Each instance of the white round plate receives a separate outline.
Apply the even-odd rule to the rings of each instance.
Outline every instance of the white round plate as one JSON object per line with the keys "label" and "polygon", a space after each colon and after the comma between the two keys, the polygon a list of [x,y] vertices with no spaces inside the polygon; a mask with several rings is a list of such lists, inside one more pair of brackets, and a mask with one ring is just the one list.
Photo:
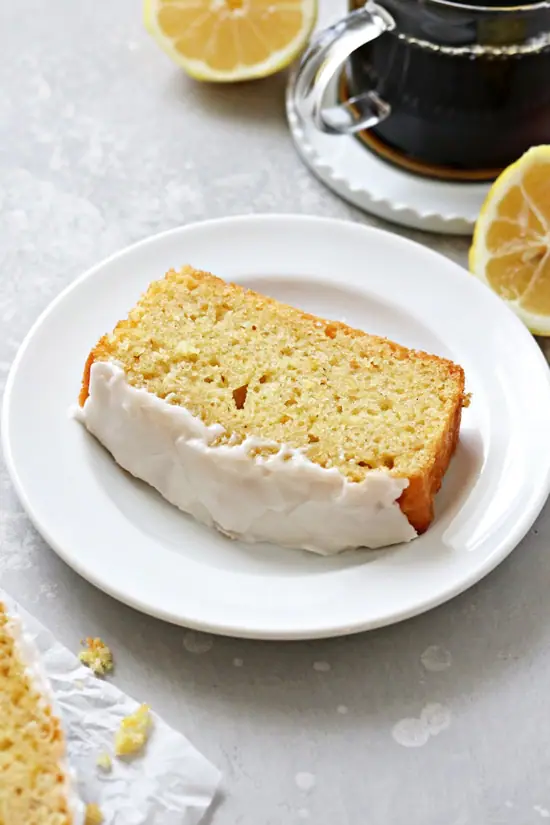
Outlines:
{"label": "white round plate", "polygon": [[[16,488],[32,521],[57,553],[82,576],[114,597],[142,611],[176,623],[216,633],[267,639],[321,638],[375,628],[418,614],[460,593],[494,568],[519,542],[541,510],[550,488],[550,373],[538,346],[520,322],[494,294],[455,264],[425,248],[391,234],[350,223],[313,217],[268,215],[231,218],[187,226],[146,240],[97,265],[64,291],[34,325],[15,360],[6,389],[3,422],[4,451]],[[465,368],[472,404],[465,412],[459,448],[438,498],[435,522],[426,534],[409,544],[378,552],[357,551],[330,558],[264,545],[242,545],[199,524],[164,501],[155,491],[126,474],[67,411],[76,402],[84,361],[95,340],[126,314],[150,281],[187,262],[310,311],[455,360]]]}
{"label": "white round plate", "polygon": [[[298,113],[291,95],[287,92],[287,117],[293,141],[300,157],[313,174],[340,197],[361,209],[384,219],[407,227],[444,234],[471,235],[482,205],[490,188],[490,183],[465,183],[434,180],[402,170],[379,158],[352,135],[333,135],[322,133],[310,122],[304,120]],[[334,106],[338,102],[334,96]]]}

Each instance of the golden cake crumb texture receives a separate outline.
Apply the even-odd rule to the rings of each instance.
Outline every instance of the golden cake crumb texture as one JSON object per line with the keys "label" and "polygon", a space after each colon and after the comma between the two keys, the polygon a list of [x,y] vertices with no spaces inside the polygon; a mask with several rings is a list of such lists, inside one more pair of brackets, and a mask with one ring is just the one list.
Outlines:
{"label": "golden cake crumb texture", "polygon": [[87,648],[79,653],[79,660],[85,665],[90,668],[95,675],[102,676],[113,670],[113,657],[110,648],[99,638],[88,637],[82,644]]}
{"label": "golden cake crumb texture", "polygon": [[104,818],[102,813],[98,805],[94,803],[86,805],[85,820],[85,825],[102,825],[104,822]]}
{"label": "golden cake crumb texture", "polygon": [[112,768],[112,761],[111,757],[108,752],[104,752],[99,754],[96,760],[96,764],[102,771],[106,772],[110,772]]}
{"label": "golden cake crumb texture", "polygon": [[152,720],[150,712],[150,707],[143,703],[134,713],[129,715],[123,719],[115,736],[115,752],[117,756],[124,756],[134,754],[141,750],[147,741],[152,724]]}

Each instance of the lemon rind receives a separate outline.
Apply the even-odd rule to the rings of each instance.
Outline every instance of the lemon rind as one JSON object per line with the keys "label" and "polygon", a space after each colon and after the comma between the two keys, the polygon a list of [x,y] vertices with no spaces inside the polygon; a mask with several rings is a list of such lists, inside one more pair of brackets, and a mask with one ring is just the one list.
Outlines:
{"label": "lemon rind", "polygon": [[176,50],[171,39],[164,34],[157,23],[158,0],[144,0],[143,13],[145,27],[157,43],[174,62],[186,71],[188,75],[199,81],[229,83],[257,79],[271,75],[285,68],[292,63],[301,52],[306,44],[317,20],[317,0],[305,0],[300,4],[304,17],[303,25],[297,35],[283,48],[271,53],[267,59],[257,64],[241,64],[236,68],[226,71],[213,69],[203,61],[186,57]]}
{"label": "lemon rind", "polygon": [[[506,192],[514,185],[520,182],[527,168],[543,159],[550,160],[550,145],[544,145],[531,148],[521,157],[502,172],[493,184],[482,206],[474,231],[472,243],[469,251],[468,264],[470,272],[494,291],[486,276],[486,266],[491,257],[486,246],[485,239],[488,227],[497,216],[497,209]],[[534,335],[545,336],[550,336],[550,315],[542,315],[525,310],[518,301],[508,300],[499,296],[522,321]]]}

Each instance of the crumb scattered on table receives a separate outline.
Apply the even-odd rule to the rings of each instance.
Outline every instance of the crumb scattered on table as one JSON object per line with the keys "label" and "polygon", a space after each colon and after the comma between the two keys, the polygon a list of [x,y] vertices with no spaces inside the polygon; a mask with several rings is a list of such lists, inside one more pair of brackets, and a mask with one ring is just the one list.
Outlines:
{"label": "crumb scattered on table", "polygon": [[85,818],[85,825],[102,825],[104,819],[99,806],[94,803],[86,805]]}
{"label": "crumb scattered on table", "polygon": [[152,719],[150,713],[150,707],[143,703],[136,711],[123,719],[115,736],[115,754],[119,756],[134,754],[142,748],[147,740],[152,723]]}
{"label": "crumb scattered on table", "polygon": [[108,752],[104,752],[99,754],[96,760],[97,765],[102,771],[109,772],[112,768],[112,761],[111,757]]}
{"label": "crumb scattered on table", "polygon": [[83,664],[90,668],[95,675],[102,676],[113,670],[113,658],[110,648],[99,638],[95,638],[89,637],[81,643],[87,648],[79,653],[79,659]]}

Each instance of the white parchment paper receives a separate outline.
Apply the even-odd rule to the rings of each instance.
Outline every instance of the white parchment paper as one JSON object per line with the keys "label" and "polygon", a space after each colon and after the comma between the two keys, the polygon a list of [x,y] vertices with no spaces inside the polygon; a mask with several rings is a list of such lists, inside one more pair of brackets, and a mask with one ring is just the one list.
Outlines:
{"label": "white parchment paper", "polygon": [[[220,772],[196,750],[185,737],[168,726],[155,713],[152,705],[153,726],[149,739],[142,753],[130,759],[116,759],[113,753],[114,735],[124,717],[135,711],[139,704],[106,680],[99,679],[80,663],[76,655],[59,643],[49,631],[0,590],[0,599],[12,614],[19,615],[27,632],[38,649],[45,674],[49,678],[67,735],[70,767],[77,773],[77,790],[84,802],[94,802],[99,805],[106,825],[197,825],[212,801],[220,779]],[[107,752],[112,756],[112,770],[104,773],[96,764],[98,755]]]}

